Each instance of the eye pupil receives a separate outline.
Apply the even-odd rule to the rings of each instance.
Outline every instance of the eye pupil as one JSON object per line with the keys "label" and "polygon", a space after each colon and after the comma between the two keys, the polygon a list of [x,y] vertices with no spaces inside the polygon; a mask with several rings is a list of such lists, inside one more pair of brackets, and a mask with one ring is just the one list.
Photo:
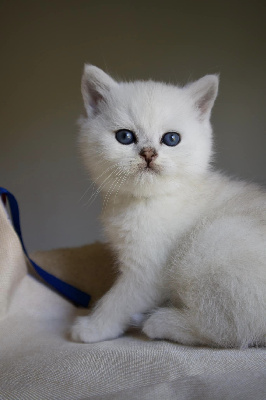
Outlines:
{"label": "eye pupil", "polygon": [[174,135],[171,135],[170,137],[170,141],[175,142],[176,139]]}
{"label": "eye pupil", "polygon": [[179,143],[181,139],[180,135],[176,132],[168,132],[164,134],[162,138],[162,143],[163,143],[168,146],[175,146]]}
{"label": "eye pupil", "polygon": [[136,138],[133,132],[129,130],[123,129],[116,131],[116,140],[120,143],[126,145],[132,144],[132,143],[136,141]]}

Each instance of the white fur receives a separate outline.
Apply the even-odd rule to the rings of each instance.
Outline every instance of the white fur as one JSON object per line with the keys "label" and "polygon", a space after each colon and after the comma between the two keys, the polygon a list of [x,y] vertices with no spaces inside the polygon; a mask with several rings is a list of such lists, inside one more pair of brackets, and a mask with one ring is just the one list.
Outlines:
{"label": "white fur", "polygon": [[[151,338],[170,339],[184,344],[229,347],[246,347],[252,345],[266,345],[266,195],[258,186],[230,180],[210,168],[212,152],[212,132],[209,120],[211,111],[218,90],[218,76],[209,75],[183,88],[150,81],[146,82],[118,83],[98,68],[89,65],[85,67],[82,83],[82,89],[87,116],[81,123],[80,144],[84,160],[93,179],[98,187],[94,194],[103,193],[104,205],[102,218],[108,240],[116,253],[121,273],[112,289],[103,297],[89,316],[78,319],[72,329],[72,336],[75,341],[94,342],[118,337],[126,330],[134,313],[149,313],[142,330]],[[123,145],[116,140],[115,131],[125,128],[135,132],[139,141],[130,145]],[[138,153],[147,146],[155,149],[158,156],[153,163],[153,170],[145,168],[146,162]],[[161,143],[162,135],[170,131],[180,132],[182,141],[174,148]]]}

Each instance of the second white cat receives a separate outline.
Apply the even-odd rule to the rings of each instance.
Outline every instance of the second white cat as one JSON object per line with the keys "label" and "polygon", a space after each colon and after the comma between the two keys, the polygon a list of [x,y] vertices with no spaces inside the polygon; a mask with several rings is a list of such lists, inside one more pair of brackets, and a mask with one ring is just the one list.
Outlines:
{"label": "second white cat", "polygon": [[225,347],[247,347],[253,345],[266,345],[266,194],[257,186],[231,180],[210,169],[212,153],[212,131],[210,123],[210,114],[218,91],[218,76],[208,75],[184,88],[151,81],[146,82],[118,83],[95,66],[86,65],[82,81],[82,90],[87,116],[81,123],[80,144],[84,159],[92,178],[98,186],[96,193],[102,192],[104,202],[103,223],[108,240],[118,259],[120,274],[114,286],[99,302],[90,315],[78,319],[72,329],[72,336],[75,341],[94,342],[116,338],[122,334],[130,324],[131,317],[137,313],[148,313],[142,329],[150,338],[169,339],[183,344]]}

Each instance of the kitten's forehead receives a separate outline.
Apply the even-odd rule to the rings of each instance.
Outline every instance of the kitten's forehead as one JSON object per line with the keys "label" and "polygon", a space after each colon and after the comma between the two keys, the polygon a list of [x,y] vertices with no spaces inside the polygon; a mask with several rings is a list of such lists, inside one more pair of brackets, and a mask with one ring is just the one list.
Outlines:
{"label": "kitten's forehead", "polygon": [[133,129],[139,131],[144,135],[148,137],[154,137],[157,133],[160,134],[164,131],[171,129],[173,130],[178,128],[178,123],[181,116],[184,115],[184,108],[185,104],[183,90],[177,87],[151,81],[146,82],[140,81],[129,83],[122,83],[113,91],[110,104],[116,123],[121,124],[121,128]]}

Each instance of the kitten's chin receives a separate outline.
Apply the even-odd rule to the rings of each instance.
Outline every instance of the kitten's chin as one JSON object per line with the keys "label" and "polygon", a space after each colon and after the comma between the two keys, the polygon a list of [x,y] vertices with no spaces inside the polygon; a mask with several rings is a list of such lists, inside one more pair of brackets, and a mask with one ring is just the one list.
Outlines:
{"label": "kitten's chin", "polygon": [[133,177],[134,182],[137,186],[154,185],[158,185],[158,179],[160,176],[160,168],[155,164],[153,164],[149,166],[144,166],[142,165],[138,167],[138,170],[134,178]]}
{"label": "kitten's chin", "polygon": [[169,193],[175,191],[178,185],[173,179],[162,175],[159,170],[155,170],[150,168],[145,168],[140,171],[134,176],[131,175],[130,179],[126,182],[122,190],[125,194],[139,198],[143,197],[147,198],[160,195]]}

